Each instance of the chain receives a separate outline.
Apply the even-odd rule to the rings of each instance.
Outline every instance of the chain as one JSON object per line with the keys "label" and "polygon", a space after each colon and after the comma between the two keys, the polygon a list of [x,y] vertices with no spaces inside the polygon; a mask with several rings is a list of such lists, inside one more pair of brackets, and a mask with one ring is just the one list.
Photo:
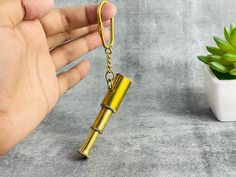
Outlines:
{"label": "chain", "polygon": [[112,89],[113,85],[114,73],[112,70],[111,56],[112,54],[112,47],[108,48],[105,49],[105,50],[107,62],[107,71],[105,76],[106,82],[107,80],[107,85],[109,89]]}
{"label": "chain", "polygon": [[106,78],[108,88],[111,89],[113,88],[113,81],[115,76],[113,71],[112,70],[112,65],[111,61],[112,49],[114,42],[114,16],[111,20],[110,18],[110,38],[111,38],[109,46],[107,43],[106,43],[104,35],[104,27],[102,19],[102,9],[105,4],[108,3],[108,0],[103,0],[101,4],[99,5],[98,10],[98,29],[100,33],[102,41],[103,46],[105,49],[106,58],[107,62],[107,71],[105,75],[105,80]]}

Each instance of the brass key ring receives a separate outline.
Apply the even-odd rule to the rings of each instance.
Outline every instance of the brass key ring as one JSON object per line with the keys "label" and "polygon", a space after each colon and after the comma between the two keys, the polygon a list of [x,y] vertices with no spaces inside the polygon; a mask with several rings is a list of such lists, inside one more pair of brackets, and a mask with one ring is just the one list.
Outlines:
{"label": "brass key ring", "polygon": [[102,43],[105,49],[108,49],[113,47],[114,41],[114,17],[110,19],[110,44],[108,45],[105,40],[104,29],[104,27],[102,19],[102,10],[103,6],[107,3],[109,3],[109,1],[105,0],[103,2],[102,1],[98,7],[97,13],[98,19],[98,29],[100,33],[102,41]]}
{"label": "brass key ring", "polygon": [[103,0],[98,7],[97,13],[98,19],[98,29],[100,33],[101,38],[104,49],[105,47],[105,51],[107,62],[107,71],[105,76],[106,82],[107,80],[107,85],[109,89],[112,89],[113,85],[113,80],[115,75],[113,71],[112,70],[111,58],[112,52],[112,48],[114,44],[114,17],[110,19],[110,41],[109,46],[106,42],[104,32],[105,34],[105,31],[102,19],[102,9],[105,4],[110,2],[107,0]]}

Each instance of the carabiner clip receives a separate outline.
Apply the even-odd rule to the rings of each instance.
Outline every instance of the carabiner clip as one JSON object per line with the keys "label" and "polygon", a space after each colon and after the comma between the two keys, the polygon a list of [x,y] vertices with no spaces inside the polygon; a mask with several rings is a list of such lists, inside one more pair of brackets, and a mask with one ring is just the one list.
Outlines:
{"label": "carabiner clip", "polygon": [[104,27],[102,19],[102,10],[103,6],[107,3],[109,3],[109,1],[105,0],[103,1],[102,1],[98,7],[97,13],[98,19],[98,30],[99,30],[102,41],[102,43],[105,49],[112,48],[114,43],[114,17],[110,19],[110,44],[108,45],[105,40],[104,31],[105,30]]}

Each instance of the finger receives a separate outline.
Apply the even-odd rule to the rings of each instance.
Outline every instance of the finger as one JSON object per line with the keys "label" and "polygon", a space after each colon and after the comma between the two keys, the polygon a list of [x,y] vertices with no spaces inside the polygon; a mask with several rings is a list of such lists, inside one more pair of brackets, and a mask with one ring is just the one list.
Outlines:
{"label": "finger", "polygon": [[[94,32],[83,37],[62,45],[56,48],[51,51],[51,56],[55,65],[56,70],[57,70],[63,67],[72,62],[83,55],[92,50],[101,46],[101,42],[102,44],[99,34],[96,32]],[[109,37],[109,33],[107,30],[105,33],[105,38],[108,39]]]}
{"label": "finger", "polygon": [[53,8],[54,4],[54,1],[52,0],[21,0],[24,8],[25,10],[25,14],[24,19],[27,20],[31,20],[43,17],[44,16],[50,12]]}
{"label": "finger", "polygon": [[[49,14],[44,17],[40,20],[47,36],[55,35],[56,34],[65,32],[95,24],[97,21],[97,5],[91,5],[82,7],[77,7],[62,9],[57,9],[53,11]],[[116,8],[113,4],[109,3],[105,5],[104,4],[103,13],[103,20],[105,21],[115,16],[116,12]]]}
{"label": "finger", "polygon": [[23,6],[21,2],[22,1],[16,0],[1,0],[0,3],[0,26],[7,26],[12,27],[19,23],[23,20],[25,13],[24,7]]}
{"label": "finger", "polygon": [[0,26],[4,26],[13,27],[21,22],[23,19],[30,20],[42,17],[46,14],[52,9],[53,5],[53,0],[46,0],[48,1],[42,0],[1,0],[0,3]]}
{"label": "finger", "polygon": [[62,96],[66,91],[70,89],[76,85],[82,80],[84,79],[88,72],[90,68],[90,63],[87,61],[83,61],[77,65],[70,70],[64,73],[59,74],[58,77],[59,86],[60,92],[60,96]]}
{"label": "finger", "polygon": [[[64,43],[78,38],[86,35],[93,32],[97,31],[97,25],[92,25],[90,26],[81,28],[67,32],[57,34],[53,36],[51,36],[47,38],[49,49],[55,48],[56,47]],[[104,24],[105,28],[106,27],[110,24],[109,21],[106,21]]]}

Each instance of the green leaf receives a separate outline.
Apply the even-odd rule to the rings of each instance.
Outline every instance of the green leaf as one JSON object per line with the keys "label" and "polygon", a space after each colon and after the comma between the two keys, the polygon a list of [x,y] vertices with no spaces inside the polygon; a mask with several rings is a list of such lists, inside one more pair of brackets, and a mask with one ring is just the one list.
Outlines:
{"label": "green leaf", "polygon": [[204,56],[198,56],[197,58],[202,62],[208,65],[209,61],[208,57]]}
{"label": "green leaf", "polygon": [[236,68],[236,62],[232,64],[234,65],[233,66]]}
{"label": "green leaf", "polygon": [[219,48],[227,53],[236,53],[236,49],[227,42],[215,36],[214,35],[214,39],[216,43]]}
{"label": "green leaf", "polygon": [[233,76],[228,73],[222,73],[217,71],[213,69],[211,69],[212,71],[219,80],[232,80],[236,79],[236,76]]}
{"label": "green leaf", "polygon": [[228,73],[229,69],[225,66],[217,62],[210,62],[209,66],[213,69],[222,73]]}
{"label": "green leaf", "polygon": [[236,28],[236,25],[233,23],[231,23],[230,27],[230,31],[231,31]]}
{"label": "green leaf", "polygon": [[236,54],[226,54],[223,56],[223,60],[230,62],[236,62]]}
{"label": "green leaf", "polygon": [[209,55],[208,57],[208,61],[213,62],[217,62],[223,65],[228,66],[232,65],[232,62],[227,61],[223,60],[223,57],[222,56],[214,55]]}
{"label": "green leaf", "polygon": [[230,35],[231,41],[232,46],[235,47],[236,47],[236,28],[232,30]]}
{"label": "green leaf", "polygon": [[230,30],[226,27],[224,27],[224,35],[226,40],[230,43],[231,43],[231,41],[230,34],[231,34]]}
{"label": "green leaf", "polygon": [[236,76],[236,68],[235,68],[231,70],[230,69],[229,73],[234,76]]}
{"label": "green leaf", "polygon": [[226,53],[224,51],[218,48],[210,46],[205,47],[207,48],[208,52],[209,52],[214,55],[223,55]]}
{"label": "green leaf", "polygon": [[209,55],[208,58],[212,60],[211,61],[219,62],[222,58],[221,56],[215,55]]}

